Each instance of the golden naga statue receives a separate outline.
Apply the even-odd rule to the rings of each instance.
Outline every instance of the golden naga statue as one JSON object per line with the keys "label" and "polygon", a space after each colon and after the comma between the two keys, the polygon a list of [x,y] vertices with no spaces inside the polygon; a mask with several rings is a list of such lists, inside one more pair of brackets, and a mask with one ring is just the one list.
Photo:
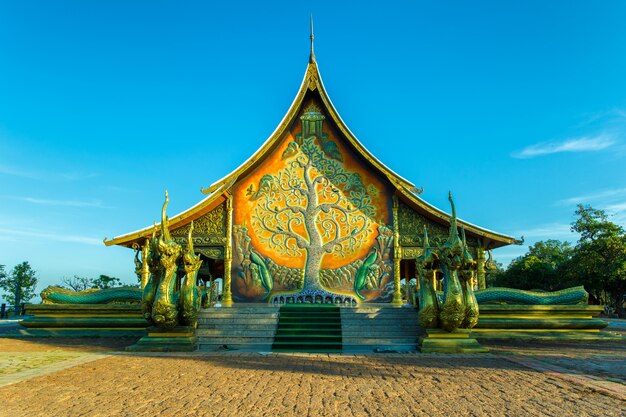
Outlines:
{"label": "golden naga statue", "polygon": [[458,271],[461,265],[461,257],[463,250],[462,242],[458,234],[455,208],[451,192],[448,197],[452,208],[452,212],[450,230],[448,238],[440,250],[441,254],[440,258],[441,266],[444,276],[444,289],[443,300],[440,312],[440,322],[443,329],[450,331],[454,330],[460,327],[465,317],[465,308],[462,290],[458,275]]}
{"label": "golden naga statue", "polygon": [[148,263],[149,247],[150,242],[147,238],[141,246],[136,243],[133,244],[132,247],[136,252],[134,261],[135,263],[135,272],[141,284],[141,289],[145,288],[150,276],[150,272]]}
{"label": "golden naga statue", "polygon": [[[426,229],[424,235],[424,246],[422,255],[416,258],[416,263],[420,286],[418,319],[423,328],[435,328],[439,326],[449,332],[461,328],[471,329],[477,324],[479,312],[477,303],[472,284],[476,271],[477,265],[470,253],[466,241],[464,228],[462,226],[462,240],[458,235],[456,209],[450,192],[449,199],[452,209],[449,237],[435,253],[431,250]],[[443,273],[443,295],[440,302],[429,278],[438,267]]]}
{"label": "golden naga statue", "polygon": [[[147,266],[148,274],[142,295],[142,310],[144,318],[152,324],[163,329],[170,329],[181,324],[195,327],[200,301],[200,297],[195,283],[202,261],[199,256],[194,254],[192,237],[193,223],[189,232],[187,249],[183,256],[182,247],[171,238],[166,211],[169,200],[167,190],[165,196],[165,201],[162,207],[160,232],[155,224],[151,240],[147,241],[142,249],[142,274]],[[177,277],[178,262],[182,254],[186,273],[184,286],[178,285]]]}
{"label": "golden naga statue", "polygon": [[461,229],[462,236],[463,250],[461,262],[461,267],[459,271],[459,278],[461,283],[466,310],[462,327],[471,329],[478,323],[479,309],[475,294],[473,285],[477,267],[477,263],[470,254],[466,241],[465,230],[463,225]]}
{"label": "golden naga statue", "polygon": [[433,253],[430,247],[426,226],[424,226],[423,253],[415,259],[420,287],[419,292],[419,302],[418,321],[423,328],[436,328],[438,320],[439,310],[437,298],[432,279],[434,275],[434,271],[438,264],[437,255]]}
{"label": "golden naga statue", "polygon": [[179,299],[180,319],[181,324],[189,326],[195,327],[197,323],[197,313],[200,307],[201,301],[201,297],[196,285],[198,272],[202,264],[202,258],[194,253],[192,234],[193,230],[193,222],[192,220],[188,234],[187,245],[186,251],[183,255],[184,268],[186,273],[184,283],[181,287],[181,294]]}
{"label": "golden naga statue", "polygon": [[145,286],[143,287],[142,302],[142,315],[149,323],[154,324],[152,317],[152,310],[156,294],[157,287],[161,281],[163,273],[158,252],[158,247],[156,234],[157,232],[157,227],[155,222],[152,236],[148,243],[148,248],[147,263],[149,271],[149,276]]}

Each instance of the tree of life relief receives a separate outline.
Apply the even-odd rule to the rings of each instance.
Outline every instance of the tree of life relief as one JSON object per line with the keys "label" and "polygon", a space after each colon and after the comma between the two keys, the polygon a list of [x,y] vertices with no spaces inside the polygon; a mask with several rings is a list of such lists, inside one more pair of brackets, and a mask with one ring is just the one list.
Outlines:
{"label": "tree of life relief", "polygon": [[[393,234],[391,228],[383,224],[385,219],[373,199],[381,200],[379,188],[372,184],[366,185],[360,173],[346,170],[343,156],[338,146],[323,130],[324,117],[315,105],[309,105],[301,118],[302,130],[283,150],[281,156],[282,168],[275,173],[265,173],[257,183],[250,184],[244,195],[250,204],[250,232],[246,225],[234,225],[234,244],[240,267],[238,272],[240,293],[261,295],[260,299],[276,303],[290,302],[333,303],[356,303],[367,299],[381,301],[389,300],[394,288],[391,276],[392,267],[390,257]],[[294,259],[287,266],[261,253],[278,253],[281,259]],[[340,266],[323,268],[325,257],[333,257]],[[254,233],[264,252],[253,247],[248,232]],[[293,267],[297,260],[304,264],[300,267]]]}

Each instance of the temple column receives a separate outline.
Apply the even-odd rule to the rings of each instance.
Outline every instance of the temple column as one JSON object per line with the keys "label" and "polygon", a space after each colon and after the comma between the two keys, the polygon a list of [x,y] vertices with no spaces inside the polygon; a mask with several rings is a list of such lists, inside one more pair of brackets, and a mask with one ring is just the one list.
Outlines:
{"label": "temple column", "polygon": [[402,250],[400,246],[400,239],[398,217],[398,199],[396,195],[393,195],[393,216],[394,238],[394,291],[391,304],[395,306],[402,306],[401,283],[401,270],[400,265],[402,257]]}
{"label": "temple column", "polygon": [[478,287],[478,289],[486,289],[486,283],[485,260],[486,258],[484,249],[481,247],[477,247],[476,252],[476,261],[477,265],[476,276]]}
{"label": "temple column", "polygon": [[226,204],[226,240],[224,254],[224,272],[222,306],[227,307],[231,307],[233,303],[231,287],[231,277],[232,255],[232,222],[233,216],[232,195],[229,195]]}

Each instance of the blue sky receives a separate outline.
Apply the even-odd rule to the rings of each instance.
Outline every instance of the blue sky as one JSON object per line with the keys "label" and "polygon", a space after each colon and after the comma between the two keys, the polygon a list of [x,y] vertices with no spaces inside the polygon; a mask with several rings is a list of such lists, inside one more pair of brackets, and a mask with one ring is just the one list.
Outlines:
{"label": "blue sky", "polygon": [[550,238],[576,240],[569,230],[577,202],[608,210],[619,224],[626,224],[626,38],[626,2],[551,1],[391,2],[259,2],[92,2],[0,1],[0,262],[9,268],[26,259],[40,273],[40,290],[66,276],[113,275],[134,282],[131,250],[105,247],[101,240],[143,227],[158,218],[165,188],[169,190],[171,215],[181,211],[201,200],[200,190],[234,169],[262,144],[283,117],[298,90],[308,59],[309,13],[315,16],[316,56],[327,90],[341,115],[362,143],[389,167],[424,189],[424,199],[448,211],[447,190],[454,192],[460,217],[489,229],[526,238],[526,245],[496,250],[495,257],[506,264],[535,241]]}

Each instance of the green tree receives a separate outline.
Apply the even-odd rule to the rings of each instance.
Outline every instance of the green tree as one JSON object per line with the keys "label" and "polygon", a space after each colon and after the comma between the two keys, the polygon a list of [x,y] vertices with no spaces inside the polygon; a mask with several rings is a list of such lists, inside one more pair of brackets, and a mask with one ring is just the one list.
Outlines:
{"label": "green tree", "polygon": [[121,286],[122,284],[120,279],[115,277],[111,277],[106,275],[101,275],[92,281],[92,288],[104,289],[116,287]]}
{"label": "green tree", "polygon": [[5,269],[5,265],[0,265],[0,288],[4,288],[2,287],[2,283],[6,280],[7,277]]}
{"label": "green tree", "polygon": [[5,292],[5,296],[9,304],[13,304],[16,314],[20,311],[20,305],[25,302],[29,301],[35,295],[34,291],[37,283],[36,273],[31,267],[27,261],[17,265],[8,275],[4,271],[4,266],[1,270],[0,277],[0,288]]}
{"label": "green tree", "polygon": [[536,290],[554,291],[567,287],[568,283],[563,280],[563,265],[572,258],[574,251],[570,243],[556,240],[539,241],[529,248],[528,253],[515,259],[504,272],[496,275],[494,285],[499,286],[517,288],[527,290]]}
{"label": "green tree", "polygon": [[64,277],[61,281],[61,285],[66,288],[70,289],[74,291],[82,291],[93,287],[93,280],[89,278],[85,277],[80,277],[75,274],[72,278]]}
{"label": "green tree", "polygon": [[572,224],[572,231],[579,233],[580,237],[573,257],[567,262],[566,269],[569,280],[572,284],[583,285],[598,302],[613,307],[619,313],[623,313],[623,302],[626,289],[626,233],[623,227],[611,222],[604,210],[595,209],[589,206],[579,205],[575,213],[579,218]]}

